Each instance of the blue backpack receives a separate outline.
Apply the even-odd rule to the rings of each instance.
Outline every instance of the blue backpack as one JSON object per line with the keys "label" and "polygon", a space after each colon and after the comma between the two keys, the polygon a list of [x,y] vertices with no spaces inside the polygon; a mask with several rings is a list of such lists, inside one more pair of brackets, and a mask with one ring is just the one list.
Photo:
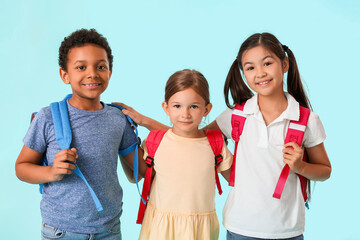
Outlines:
{"label": "blue backpack", "polygon": [[[72,139],[72,133],[69,118],[67,104],[67,100],[71,98],[73,94],[68,94],[62,101],[58,102],[51,103],[50,107],[52,115],[54,127],[56,139],[58,144],[62,150],[69,149]],[[132,152],[135,146],[135,151],[133,164],[133,168],[134,176],[138,190],[140,195],[140,191],[138,185],[138,178],[137,180],[138,172],[138,142],[123,151],[119,151],[119,155],[126,155]],[[104,210],[98,198],[75,162],[76,169],[72,171],[81,178],[87,186],[89,190],[98,212]],[[129,116],[126,116],[130,124],[135,127],[135,132],[137,138],[138,136],[138,132],[135,124]],[[48,166],[48,162],[44,153],[43,162],[43,166]],[[44,184],[39,184],[39,190],[42,195]],[[116,107],[121,110],[123,109],[120,105],[108,104],[110,106]],[[32,118],[33,119],[36,113],[33,113]]]}

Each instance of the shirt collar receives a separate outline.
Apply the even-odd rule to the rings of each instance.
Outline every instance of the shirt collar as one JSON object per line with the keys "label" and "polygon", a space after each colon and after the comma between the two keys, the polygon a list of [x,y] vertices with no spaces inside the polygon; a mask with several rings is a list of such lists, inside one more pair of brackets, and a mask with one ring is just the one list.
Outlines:
{"label": "shirt collar", "polygon": [[[285,111],[281,114],[280,118],[285,119],[291,120],[295,120],[295,121],[299,120],[300,113],[299,110],[299,104],[295,99],[294,97],[289,94],[290,93],[285,92],[285,97],[287,98],[288,104],[288,105]],[[252,98],[248,99],[244,107],[244,108],[243,112],[248,115],[255,114],[256,116],[258,112],[261,115],[258,104],[258,96],[256,93]]]}

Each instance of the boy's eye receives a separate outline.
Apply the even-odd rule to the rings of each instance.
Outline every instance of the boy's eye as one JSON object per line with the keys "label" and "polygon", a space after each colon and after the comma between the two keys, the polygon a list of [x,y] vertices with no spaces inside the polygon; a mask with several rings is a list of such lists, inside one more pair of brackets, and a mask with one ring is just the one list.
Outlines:
{"label": "boy's eye", "polygon": [[191,105],[190,108],[195,109],[199,108],[199,106],[195,105]]}
{"label": "boy's eye", "polygon": [[85,70],[85,66],[78,66],[77,69],[81,70]]}
{"label": "boy's eye", "polygon": [[102,70],[106,69],[106,66],[102,65],[100,66],[98,66],[99,71],[100,70]]}
{"label": "boy's eye", "polygon": [[173,105],[174,108],[180,108],[180,105],[176,104],[177,105]]}

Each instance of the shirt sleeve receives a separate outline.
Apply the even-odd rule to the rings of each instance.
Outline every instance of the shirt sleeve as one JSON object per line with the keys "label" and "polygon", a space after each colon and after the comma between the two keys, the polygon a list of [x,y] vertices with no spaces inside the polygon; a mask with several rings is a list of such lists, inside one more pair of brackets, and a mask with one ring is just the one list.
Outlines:
{"label": "shirt sleeve", "polygon": [[146,144],[146,139],[144,140],[143,141],[141,145],[142,148],[144,152],[143,157],[143,158],[145,161],[148,155]]}
{"label": "shirt sleeve", "polygon": [[231,129],[232,131],[231,122],[231,118],[233,110],[229,108],[228,108],[223,112],[216,118],[216,122],[220,129],[223,134],[229,139],[231,139]]}
{"label": "shirt sleeve", "polygon": [[120,146],[119,154],[122,156],[128,155],[130,153],[136,148],[137,141],[138,141],[135,133],[127,119],[125,117],[125,122],[124,131]]}
{"label": "shirt sleeve", "polygon": [[49,140],[49,129],[52,122],[51,112],[47,108],[43,108],[36,114],[34,119],[33,119],[27,132],[23,140],[24,145],[31,149],[36,151],[39,152],[44,153],[47,147]]}
{"label": "shirt sleeve", "polygon": [[233,156],[227,147],[226,143],[224,141],[224,143],[221,155],[222,155],[223,159],[223,160],[220,164],[217,170],[219,172],[221,172],[229,169],[230,168],[231,168],[233,160]]}
{"label": "shirt sleeve", "polygon": [[322,143],[326,138],[326,136],[324,128],[322,123],[319,117],[316,113],[312,112],[311,111],[307,125],[304,136],[303,145],[306,148],[308,148],[316,146]]}

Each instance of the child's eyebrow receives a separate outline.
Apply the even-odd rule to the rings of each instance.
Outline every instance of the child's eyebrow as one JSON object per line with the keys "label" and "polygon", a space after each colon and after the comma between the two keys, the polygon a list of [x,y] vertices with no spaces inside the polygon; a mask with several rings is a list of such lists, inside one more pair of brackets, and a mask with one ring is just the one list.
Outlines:
{"label": "child's eyebrow", "polygon": [[[75,65],[79,63],[84,63],[88,61],[84,60],[77,60],[74,62],[74,66]],[[96,63],[105,62],[106,62],[108,61],[104,59],[100,59],[96,61]]]}
{"label": "child's eyebrow", "polygon": [[[262,60],[263,61],[267,59],[268,58],[272,58],[272,56],[268,55],[269,56],[265,56]],[[247,64],[253,64],[253,62],[245,62],[243,66],[245,66]]]}

